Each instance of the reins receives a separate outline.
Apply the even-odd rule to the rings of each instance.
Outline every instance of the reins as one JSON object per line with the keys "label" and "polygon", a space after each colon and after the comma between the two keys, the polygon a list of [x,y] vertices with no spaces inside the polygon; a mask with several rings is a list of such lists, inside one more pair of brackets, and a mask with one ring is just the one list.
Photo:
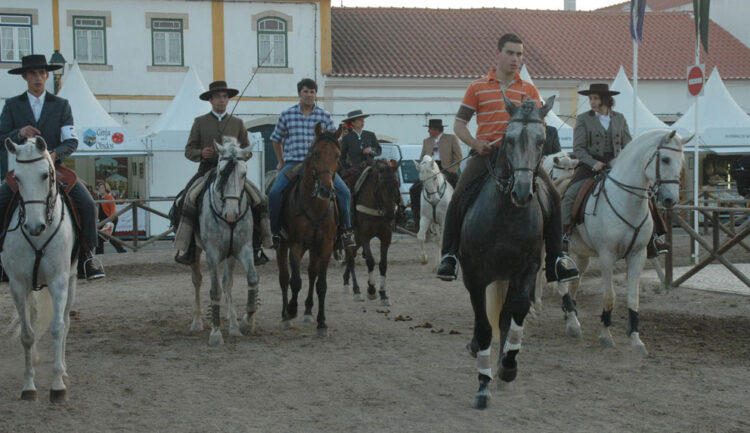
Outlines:
{"label": "reins", "polygon": [[[436,213],[437,207],[443,198],[445,194],[447,187],[448,181],[442,176],[442,184],[438,186],[435,192],[429,192],[426,184],[423,180],[423,196],[432,209],[433,221],[437,221]],[[438,195],[437,200],[433,203],[429,198],[433,195]],[[439,171],[437,174],[441,174]]]}
{"label": "reins", "polygon": [[[231,256],[233,248],[234,231],[237,224],[245,218],[250,208],[250,198],[247,197],[245,209],[244,209],[239,217],[235,221],[230,222],[219,213],[215,207],[214,202],[214,189],[213,184],[220,181],[217,178],[209,187],[209,207],[214,217],[217,221],[220,220],[227,224],[230,229],[230,241],[226,255],[222,255],[222,259]],[[239,196],[228,196],[223,194],[223,187],[220,193],[221,195],[220,200],[223,204],[228,200],[238,200],[238,208],[242,198],[248,195],[243,186],[242,191]]]}

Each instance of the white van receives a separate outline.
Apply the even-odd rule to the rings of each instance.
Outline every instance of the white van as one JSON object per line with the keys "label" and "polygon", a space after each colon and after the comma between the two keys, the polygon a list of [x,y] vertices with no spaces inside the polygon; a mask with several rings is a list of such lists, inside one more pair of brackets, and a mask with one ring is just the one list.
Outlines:
{"label": "white van", "polygon": [[410,212],[410,202],[409,189],[419,178],[418,165],[422,149],[422,145],[418,144],[409,144],[401,145],[393,143],[380,143],[383,150],[382,154],[379,158],[397,161],[401,160],[401,164],[399,171],[400,190],[403,203],[409,207],[406,212]]}

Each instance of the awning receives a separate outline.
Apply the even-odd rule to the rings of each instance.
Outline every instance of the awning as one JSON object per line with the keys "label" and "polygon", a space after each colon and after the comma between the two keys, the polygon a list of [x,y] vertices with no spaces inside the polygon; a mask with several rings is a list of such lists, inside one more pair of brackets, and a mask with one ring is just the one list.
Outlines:
{"label": "awning", "polygon": [[85,152],[77,151],[72,154],[71,157],[87,157],[91,156],[95,157],[102,156],[118,157],[139,156],[147,156],[153,154],[145,151],[93,151]]}

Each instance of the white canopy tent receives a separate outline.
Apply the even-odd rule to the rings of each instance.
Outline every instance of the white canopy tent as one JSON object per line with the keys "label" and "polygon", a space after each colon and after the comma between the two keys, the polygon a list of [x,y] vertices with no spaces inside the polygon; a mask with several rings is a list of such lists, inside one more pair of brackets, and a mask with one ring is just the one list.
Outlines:
{"label": "white canopy tent", "polygon": [[616,103],[615,110],[624,115],[628,124],[632,137],[654,129],[666,129],[670,127],[652,114],[638,97],[636,105],[637,111],[637,131],[634,131],[634,124],[633,117],[634,113],[633,106],[633,102],[634,90],[627,77],[624,68],[621,66],[610,88],[621,93],[613,97]]}
{"label": "white canopy tent", "polygon": [[[700,97],[699,111],[700,147],[706,150],[721,154],[750,154],[750,117],[735,101],[724,85],[717,68],[715,68],[705,85],[704,95]],[[671,126],[684,136],[689,136],[695,132],[695,104],[693,104],[681,118]]]}
{"label": "white canopy tent", "polygon": [[135,135],[130,133],[108,114],[95,97],[85,81],[78,64],[74,63],[67,75],[58,96],[67,99],[70,103],[79,140],[78,150],[71,156],[93,156],[116,155],[122,156],[133,155],[145,155],[147,152],[145,147]]}
{"label": "white canopy tent", "polygon": [[[572,151],[573,143],[573,128],[567,124],[551,110],[547,115],[545,119],[548,125],[557,128],[558,132],[561,149],[570,152]],[[533,84],[533,82],[527,69],[525,64],[521,67],[520,75],[523,80]]]}

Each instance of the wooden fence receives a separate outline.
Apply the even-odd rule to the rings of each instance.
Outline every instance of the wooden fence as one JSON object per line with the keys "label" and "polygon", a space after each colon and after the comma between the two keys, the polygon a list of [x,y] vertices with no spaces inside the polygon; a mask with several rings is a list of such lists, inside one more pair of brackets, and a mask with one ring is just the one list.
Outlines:
{"label": "wooden fence", "polygon": [[[136,252],[152,244],[175,231],[171,228],[161,233],[151,237],[145,241],[140,242],[138,232],[138,209],[142,209],[149,213],[168,219],[168,215],[149,206],[145,203],[154,202],[173,202],[175,198],[150,198],[148,199],[134,199],[106,200],[96,200],[95,203],[102,203],[113,202],[117,204],[126,204],[126,206],[120,209],[113,215],[97,223],[97,227],[99,235],[112,242]],[[133,237],[130,242],[122,240],[117,237],[102,230],[105,224],[128,212],[132,212]]]}

